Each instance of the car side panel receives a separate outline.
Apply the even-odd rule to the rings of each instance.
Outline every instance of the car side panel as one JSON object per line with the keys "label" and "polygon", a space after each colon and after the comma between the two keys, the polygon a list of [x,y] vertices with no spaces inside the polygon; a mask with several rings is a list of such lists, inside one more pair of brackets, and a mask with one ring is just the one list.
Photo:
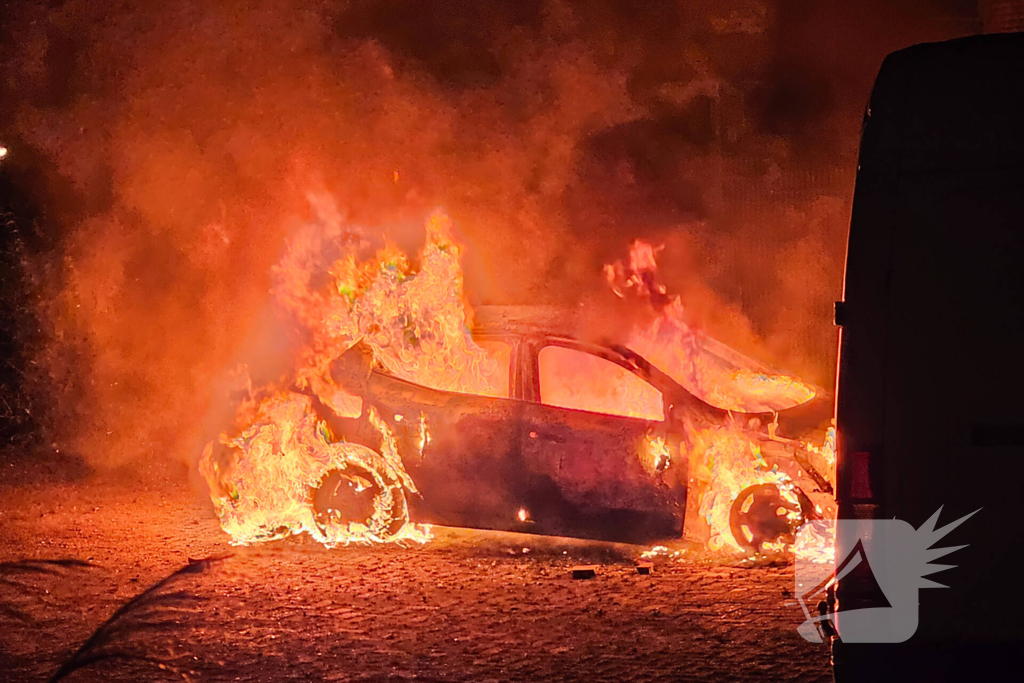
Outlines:
{"label": "car side panel", "polygon": [[396,436],[400,455],[419,492],[409,498],[414,522],[485,528],[526,530],[516,517],[524,483],[519,475],[518,433],[522,401],[437,391],[375,372],[368,381],[367,402],[376,408]]}
{"label": "car side panel", "polygon": [[523,501],[538,531],[543,533],[637,542],[680,537],[685,509],[685,488],[670,489],[658,475],[649,475],[640,464],[645,435],[660,433],[660,424],[632,418],[614,416],[528,402],[522,409],[522,461],[529,479],[529,498]]}

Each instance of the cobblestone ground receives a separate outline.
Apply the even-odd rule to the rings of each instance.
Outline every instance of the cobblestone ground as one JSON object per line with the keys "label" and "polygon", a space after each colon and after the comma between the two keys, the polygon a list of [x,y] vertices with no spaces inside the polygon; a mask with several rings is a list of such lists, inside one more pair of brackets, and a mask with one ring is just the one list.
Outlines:
{"label": "cobblestone ground", "polygon": [[[826,647],[803,641],[794,630],[804,617],[792,595],[792,566],[741,567],[736,562],[695,557],[657,560],[651,576],[638,575],[633,564],[642,547],[439,528],[436,541],[420,548],[354,547],[329,550],[299,539],[257,548],[232,548],[217,525],[209,505],[172,477],[144,487],[94,481],[73,485],[0,486],[0,681],[47,680],[90,636],[94,639],[67,680],[324,681],[420,680],[425,681],[831,681]],[[102,628],[125,603],[183,567],[187,568]],[[572,581],[568,568],[581,562],[599,565],[595,579]],[[88,567],[24,563],[28,560],[88,560]],[[189,560],[229,553],[230,557],[213,563],[189,565]]]}

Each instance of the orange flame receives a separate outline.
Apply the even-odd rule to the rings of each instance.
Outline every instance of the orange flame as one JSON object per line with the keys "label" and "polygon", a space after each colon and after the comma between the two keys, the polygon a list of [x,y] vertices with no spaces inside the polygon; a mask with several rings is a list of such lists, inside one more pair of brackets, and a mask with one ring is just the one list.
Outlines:
{"label": "orange flame", "polygon": [[[234,439],[223,434],[218,444],[208,444],[200,462],[200,471],[210,484],[214,505],[222,527],[238,545],[271,540],[305,532],[327,545],[389,541],[426,541],[429,531],[410,524],[403,490],[416,491],[397,454],[393,436],[372,409],[368,418],[380,432],[383,443],[380,454],[358,444],[333,442],[325,423],[316,421],[309,396],[283,391],[260,402],[253,421]],[[366,520],[347,521],[330,514],[318,515],[312,500],[315,492],[331,472],[341,473],[372,492],[372,512]]]}
{"label": "orange flame", "polygon": [[588,411],[659,421],[664,419],[664,402],[660,392],[628,370],[602,358],[574,350],[555,346],[549,346],[542,349],[538,355],[538,367],[541,379],[541,399],[545,404]]}
{"label": "orange flame", "polygon": [[[496,362],[473,340],[469,332],[470,312],[465,303],[459,245],[453,240],[450,218],[437,211],[426,221],[426,243],[419,257],[420,269],[414,271],[407,256],[395,246],[384,246],[371,258],[360,262],[356,253],[359,236],[342,231],[337,218],[328,212],[312,230],[299,236],[275,271],[278,276],[277,299],[308,328],[313,339],[296,371],[300,385],[320,381],[328,385],[327,365],[360,340],[373,351],[374,359],[395,376],[442,390],[497,396],[508,383]],[[338,250],[339,242],[344,251],[328,268],[333,280],[329,288],[316,289],[312,284],[323,275],[316,269],[322,251]]]}
{"label": "orange flame", "polygon": [[[275,298],[308,330],[309,342],[298,356],[294,373],[296,388],[310,391],[340,417],[360,417],[365,412],[362,399],[334,382],[329,369],[332,362],[359,341],[371,349],[374,360],[395,376],[439,389],[495,396],[505,393],[508,380],[495,360],[471,339],[463,293],[460,248],[452,236],[450,219],[438,211],[426,223],[427,239],[415,271],[404,253],[387,244],[366,260],[357,254],[365,245],[359,233],[342,228],[339,214],[323,199],[313,198],[319,219],[298,234],[276,269]],[[199,468],[209,484],[221,525],[238,544],[265,541],[304,531],[325,544],[386,541],[425,540],[429,533],[409,523],[403,492],[417,489],[403,467],[392,434],[372,409],[366,416],[380,434],[383,443],[380,454],[357,444],[332,442],[326,426],[315,419],[310,396],[282,391],[254,406],[252,399],[239,409],[240,435],[222,435],[218,443],[206,446]],[[338,472],[352,483],[356,494],[372,492],[372,510],[365,520],[340,521],[338,517],[318,513],[313,498],[329,474]],[[420,416],[420,451],[431,442],[425,416]],[[327,270],[331,279],[321,287],[323,254],[336,254]]]}
{"label": "orange flame", "polygon": [[768,412],[786,409],[809,401],[816,394],[812,388],[794,377],[774,372],[762,364],[731,349],[694,329],[687,320],[681,298],[677,295],[668,295],[666,288],[656,281],[657,266],[656,257],[659,249],[641,240],[636,240],[631,247],[628,267],[619,262],[605,266],[605,274],[614,292],[623,298],[631,291],[654,306],[657,315],[645,327],[634,329],[627,340],[629,346],[705,402],[723,409],[741,412]]}
{"label": "orange flame", "polygon": [[[767,465],[757,444],[739,430],[726,426],[700,430],[695,435],[692,449],[691,476],[703,484],[703,494],[700,500],[700,513],[710,528],[709,548],[713,550],[741,551],[743,546],[733,535],[730,525],[730,514],[733,503],[745,488],[758,484],[775,484],[784,499],[798,507],[799,503],[792,480],[787,474]],[[787,510],[787,515],[798,514]]]}
{"label": "orange flame", "polygon": [[[722,409],[744,413],[775,412],[805,403],[815,397],[814,389],[794,377],[778,373],[706,336],[688,323],[681,297],[669,293],[657,279],[657,255],[661,248],[637,239],[631,246],[627,265],[620,261],[605,266],[604,273],[614,293],[623,298],[633,295],[650,304],[655,314],[648,323],[636,327],[628,334],[628,346],[707,403]],[[766,463],[756,440],[731,420],[727,425],[693,430],[688,436],[692,494],[699,495],[699,513],[709,527],[708,546],[713,550],[740,551],[743,545],[732,535],[730,513],[734,502],[745,488],[760,484],[774,484],[789,507],[781,512],[795,526],[801,513],[795,483],[789,475]],[[799,444],[825,465],[819,468],[834,480],[834,429],[821,447]],[[799,552],[827,554],[827,540],[802,537]],[[647,441],[644,459],[651,460],[652,441]],[[769,438],[774,435],[774,426],[769,426]]]}
{"label": "orange flame", "polygon": [[[410,523],[405,495],[417,489],[402,463],[393,434],[373,408],[367,409],[354,387],[338,387],[329,371],[332,363],[359,341],[371,351],[374,362],[394,376],[440,390],[507,397],[508,373],[470,334],[471,313],[464,296],[460,249],[447,216],[437,211],[425,222],[426,241],[415,261],[391,244],[374,248],[358,228],[343,226],[339,213],[327,200],[313,197],[317,218],[297,234],[275,270],[275,299],[296,318],[307,335],[290,380],[295,390],[266,389],[254,393],[238,408],[238,431],[206,446],[199,469],[208,482],[220,523],[235,543],[248,544],[305,532],[324,544],[426,541],[430,530]],[[607,278],[617,295],[639,294],[654,304],[657,314],[649,326],[631,331],[630,346],[706,402],[734,410],[761,411],[799,403],[813,397],[813,390],[796,379],[772,372],[697,332],[684,320],[682,303],[655,280],[657,247],[637,240],[631,249],[628,267],[618,263],[605,267]],[[726,425],[690,430],[679,449],[690,461],[701,514],[709,526],[711,549],[741,549],[729,528],[730,507],[742,489],[755,484],[775,483],[785,500],[798,503],[791,478],[765,463],[757,443],[734,422]],[[665,419],[662,394],[624,368],[602,358],[551,345],[539,354],[543,401],[549,404],[658,421]],[[313,408],[313,397],[340,417],[368,419],[381,438],[379,452],[359,444],[335,441]],[[653,477],[674,463],[666,438],[650,433],[641,444],[641,465]],[[364,506],[365,514],[349,516],[317,498],[328,485]],[[417,446],[422,457],[432,438],[424,414],[419,415]],[[834,465],[834,447],[827,443],[813,453]],[[522,508],[516,516],[525,523],[530,514]]]}

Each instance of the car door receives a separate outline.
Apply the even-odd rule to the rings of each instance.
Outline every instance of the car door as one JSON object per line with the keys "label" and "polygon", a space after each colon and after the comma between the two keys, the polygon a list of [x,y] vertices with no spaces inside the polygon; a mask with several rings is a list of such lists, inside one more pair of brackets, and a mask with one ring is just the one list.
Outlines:
{"label": "car door", "polygon": [[637,541],[680,536],[685,496],[661,483],[660,471],[666,465],[657,461],[668,454],[658,452],[665,442],[665,401],[660,391],[628,368],[611,350],[562,339],[551,338],[527,347],[527,355],[535,374],[522,408],[520,446],[524,475],[531,481],[522,503],[538,532]]}
{"label": "car door", "polygon": [[525,530],[517,518],[519,499],[509,491],[519,467],[519,441],[517,429],[522,402],[510,398],[509,391],[514,357],[519,341],[511,336],[476,340],[498,366],[507,381],[494,385],[490,395],[444,391],[393,376],[378,368],[371,373],[367,385],[367,402],[375,408],[396,438],[400,456],[419,493],[410,497],[411,519],[416,522],[470,527]]}

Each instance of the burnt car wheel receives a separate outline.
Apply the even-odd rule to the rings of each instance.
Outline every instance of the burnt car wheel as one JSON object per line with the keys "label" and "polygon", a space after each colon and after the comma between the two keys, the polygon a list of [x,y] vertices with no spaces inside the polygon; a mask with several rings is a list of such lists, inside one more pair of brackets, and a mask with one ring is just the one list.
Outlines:
{"label": "burnt car wheel", "polygon": [[388,541],[400,532],[408,520],[407,502],[403,485],[380,455],[366,448],[359,448],[357,452],[351,453],[343,462],[332,465],[309,491],[310,503],[316,525],[323,536],[330,542],[345,542],[352,539],[369,537],[375,540]]}
{"label": "burnt car wheel", "polygon": [[[796,532],[807,518],[807,511],[802,504],[798,505],[786,499],[774,483],[751,485],[742,490],[730,508],[730,528],[735,541],[746,550],[756,553],[764,552],[766,544],[783,542],[790,545],[794,540]],[[799,495],[800,503],[804,501],[804,496]]]}

